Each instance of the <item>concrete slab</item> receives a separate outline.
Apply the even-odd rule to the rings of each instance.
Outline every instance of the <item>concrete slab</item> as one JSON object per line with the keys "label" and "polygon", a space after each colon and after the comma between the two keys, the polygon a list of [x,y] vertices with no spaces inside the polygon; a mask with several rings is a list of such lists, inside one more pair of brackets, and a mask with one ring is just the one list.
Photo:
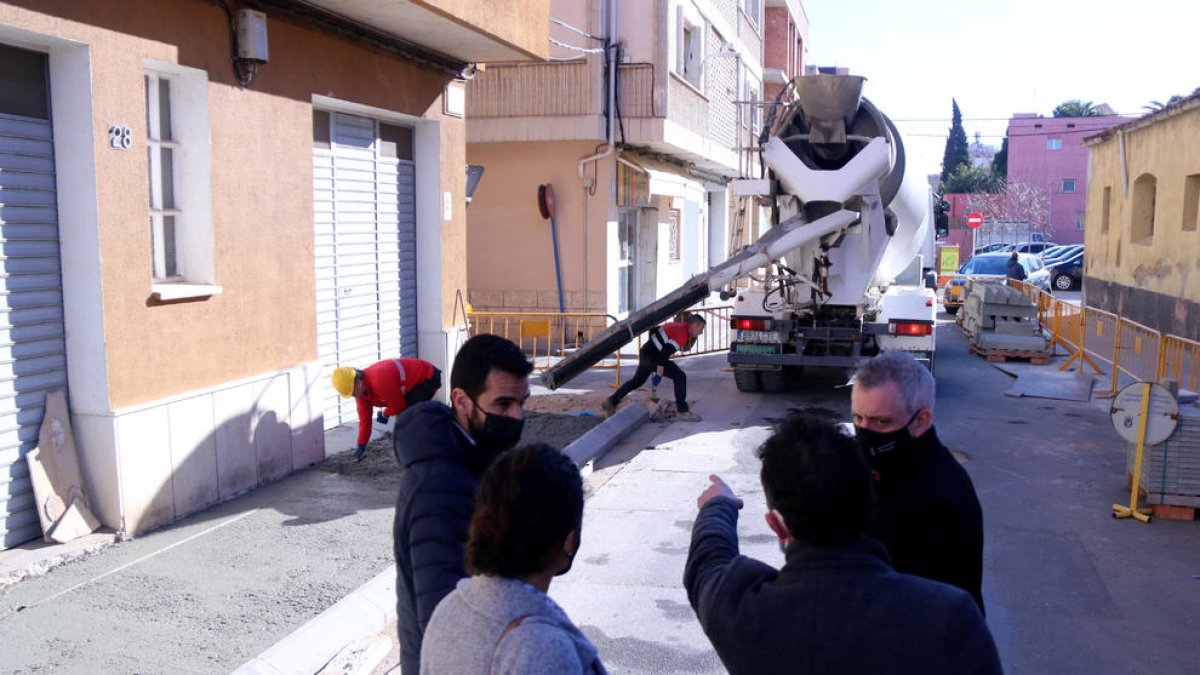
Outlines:
{"label": "concrete slab", "polygon": [[44,574],[54,567],[108,547],[116,541],[116,534],[111,531],[103,530],[78,538],[66,544],[49,543],[42,540],[36,540],[0,552],[0,589],[23,579]]}
{"label": "concrete slab", "polygon": [[1026,396],[1030,397],[1072,401],[1089,401],[1094,381],[1093,376],[1080,374],[1074,371],[1062,372],[1050,366],[1039,366],[1028,364],[1007,363],[994,365],[1006,367],[1000,369],[1018,376],[1016,380],[1004,395],[1014,397]]}
{"label": "concrete slab", "polygon": [[616,445],[649,418],[649,411],[639,403],[631,403],[566,447],[562,450],[580,467],[584,467]]}
{"label": "concrete slab", "polygon": [[346,645],[359,642],[363,637],[378,635],[386,626],[395,621],[395,565],[388,568],[286,637],[234,671],[235,675],[255,675],[265,673],[288,675],[310,675],[318,672],[340,654]]}

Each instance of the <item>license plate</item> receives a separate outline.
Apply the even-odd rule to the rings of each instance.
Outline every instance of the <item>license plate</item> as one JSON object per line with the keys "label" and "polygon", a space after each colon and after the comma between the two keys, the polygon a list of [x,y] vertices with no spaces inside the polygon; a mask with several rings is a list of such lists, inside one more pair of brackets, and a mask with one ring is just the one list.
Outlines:
{"label": "license plate", "polygon": [[772,354],[778,353],[778,347],[774,345],[739,343],[734,344],[736,353]]}
{"label": "license plate", "polygon": [[780,342],[779,332],[769,331],[738,330],[736,338],[737,342],[745,342],[763,344],[776,344]]}

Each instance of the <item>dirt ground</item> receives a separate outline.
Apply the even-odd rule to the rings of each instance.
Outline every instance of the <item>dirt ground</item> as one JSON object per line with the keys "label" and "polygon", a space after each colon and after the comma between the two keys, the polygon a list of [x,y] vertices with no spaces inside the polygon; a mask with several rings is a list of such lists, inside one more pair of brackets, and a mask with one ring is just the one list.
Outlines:
{"label": "dirt ground", "polygon": [[[527,406],[525,426],[520,443],[544,442],[561,449],[603,421],[604,417],[600,414],[567,414],[565,410],[599,410],[600,398],[597,394],[594,406],[590,407],[577,403],[573,405],[562,403],[557,399],[574,397],[549,396],[530,399],[533,405]],[[371,442],[362,462],[355,462],[352,449],[329,457],[316,468],[320,470],[356,478],[388,481],[398,479],[402,469],[394,458],[392,447],[392,436],[390,432]]]}

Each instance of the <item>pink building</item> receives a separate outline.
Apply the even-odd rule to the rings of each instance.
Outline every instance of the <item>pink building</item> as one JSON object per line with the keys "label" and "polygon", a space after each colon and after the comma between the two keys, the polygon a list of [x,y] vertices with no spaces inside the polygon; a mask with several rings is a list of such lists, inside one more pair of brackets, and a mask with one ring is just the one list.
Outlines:
{"label": "pink building", "polygon": [[1050,208],[1050,222],[1053,228],[1053,241],[1062,244],[1084,243],[1084,236],[1088,154],[1082,143],[1084,139],[1126,120],[1116,114],[1089,117],[1047,118],[1029,113],[1017,113],[1008,124],[1008,176],[1010,181],[1019,181],[1044,190],[1049,198]]}

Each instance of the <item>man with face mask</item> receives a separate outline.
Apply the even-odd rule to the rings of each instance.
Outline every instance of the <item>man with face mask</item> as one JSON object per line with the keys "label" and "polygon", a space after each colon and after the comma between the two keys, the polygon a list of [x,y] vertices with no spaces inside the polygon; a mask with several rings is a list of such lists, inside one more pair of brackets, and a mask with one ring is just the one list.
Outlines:
{"label": "man with face mask", "polygon": [[683,579],[689,600],[706,635],[730,674],[916,674],[999,675],[1002,671],[994,643],[980,611],[967,593],[950,585],[894,571],[882,544],[866,535],[872,504],[872,471],[856,449],[854,439],[825,414],[797,410],[775,425],[772,435],[757,449],[767,524],[784,550],[785,564],[779,569],[740,553],[738,515],[744,502],[717,475],[700,495]]}
{"label": "man with face mask", "polygon": [[401,649],[401,672],[407,675],[419,673],[423,634],[436,606],[466,574],[464,552],[481,474],[499,454],[515,446],[523,430],[524,404],[530,395],[528,378],[533,366],[515,344],[497,335],[480,334],[466,341],[455,357],[450,378],[450,406],[432,400],[409,408],[397,418],[394,430],[394,453],[405,470],[402,474],[394,519],[393,544],[397,573],[397,627]]}
{"label": "man with face mask", "polygon": [[854,375],[850,407],[858,444],[874,471],[878,500],[869,533],[885,544],[897,571],[948,583],[969,592],[983,612],[982,583],[983,528],[981,508],[970,477],[939,439],[933,426],[935,383],[929,370],[903,351],[888,351],[864,363]]}

